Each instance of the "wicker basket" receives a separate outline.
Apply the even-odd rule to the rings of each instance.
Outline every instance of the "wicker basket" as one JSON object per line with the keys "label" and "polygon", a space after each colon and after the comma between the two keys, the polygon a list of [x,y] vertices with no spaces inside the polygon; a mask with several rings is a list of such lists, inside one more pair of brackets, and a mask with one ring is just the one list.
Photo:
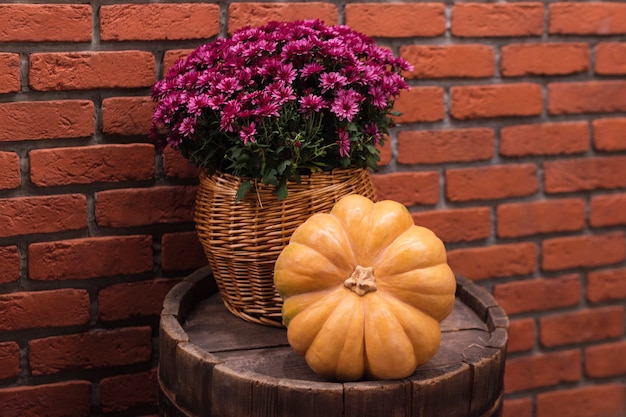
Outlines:
{"label": "wicker basket", "polygon": [[255,184],[244,199],[235,204],[235,195],[242,180],[229,174],[200,175],[200,182],[196,199],[195,218],[197,232],[225,305],[230,312],[248,321],[282,328],[282,302],[273,285],[273,270],[276,259],[288,242],[293,231],[311,215],[317,212],[328,212],[342,196],[356,193],[375,200],[375,191],[367,170],[357,168],[316,173],[308,177],[302,177],[301,183],[288,183],[288,197],[282,201],[277,200],[273,187]]}

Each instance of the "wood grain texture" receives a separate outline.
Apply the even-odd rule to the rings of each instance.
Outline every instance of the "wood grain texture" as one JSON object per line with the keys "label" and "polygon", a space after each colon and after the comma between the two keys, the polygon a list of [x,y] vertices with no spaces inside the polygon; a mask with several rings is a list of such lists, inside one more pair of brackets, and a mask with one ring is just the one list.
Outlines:
{"label": "wood grain texture", "polygon": [[453,312],[441,323],[442,341],[439,349],[430,361],[419,367],[410,377],[399,380],[340,383],[320,376],[311,371],[304,359],[293,351],[287,341],[286,330],[245,321],[230,313],[224,306],[213,282],[209,267],[205,267],[186,278],[171,291],[166,298],[161,319],[159,380],[160,390],[160,411],[162,417],[296,417],[366,417],[370,416],[413,417],[493,417],[501,415],[504,368],[509,319],[489,293],[468,280],[457,278],[457,295]]}

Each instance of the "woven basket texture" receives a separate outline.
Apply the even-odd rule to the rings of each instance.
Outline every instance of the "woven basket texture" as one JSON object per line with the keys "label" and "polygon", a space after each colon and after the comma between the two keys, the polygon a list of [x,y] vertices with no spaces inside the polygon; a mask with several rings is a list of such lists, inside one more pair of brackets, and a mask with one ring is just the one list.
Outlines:
{"label": "woven basket texture", "polygon": [[275,261],[297,227],[316,212],[328,212],[341,197],[350,194],[360,194],[376,201],[375,190],[368,171],[364,169],[355,168],[316,173],[302,178],[301,183],[288,183],[288,197],[280,202],[274,193],[275,188],[258,183],[253,185],[245,198],[235,204],[235,195],[243,179],[227,174],[219,173],[211,175],[201,173],[195,208],[195,221],[199,239],[212,270],[224,304],[231,313],[247,321],[282,328],[282,300],[273,286],[273,270]]}

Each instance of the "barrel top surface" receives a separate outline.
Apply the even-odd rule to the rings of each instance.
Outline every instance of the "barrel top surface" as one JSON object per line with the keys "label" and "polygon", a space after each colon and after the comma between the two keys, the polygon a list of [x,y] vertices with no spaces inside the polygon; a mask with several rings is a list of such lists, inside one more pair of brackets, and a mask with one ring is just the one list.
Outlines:
{"label": "barrel top surface", "polygon": [[[333,403],[347,415],[369,415],[362,407],[366,402],[386,403],[391,415],[425,416],[437,409],[440,416],[495,417],[501,401],[504,365],[507,339],[508,319],[490,294],[470,281],[457,277],[457,295],[452,313],[441,323],[442,337],[439,349],[431,360],[417,368],[413,375],[403,380],[340,382],[319,376],[310,369],[302,356],[297,355],[289,345],[286,329],[248,322],[234,315],[227,310],[211,281],[210,271],[200,270],[184,280],[167,295],[161,317],[161,357],[159,380],[162,392],[179,401],[189,411],[179,416],[219,416],[240,415],[271,398],[269,416],[288,416],[290,409],[296,410],[293,415],[303,416],[301,401],[313,401],[316,396],[330,408]],[[195,373],[197,379],[208,381],[199,384],[181,377],[180,372]],[[323,411],[311,409],[311,415]],[[441,402],[447,402],[443,409]]]}
{"label": "barrel top surface", "polygon": [[[225,361],[231,367],[254,372],[276,378],[286,378],[310,381],[332,381],[318,376],[309,369],[303,357],[298,355],[291,349],[287,340],[286,330],[247,322],[235,316],[226,310],[218,293],[200,302],[183,323],[183,328],[189,337],[190,342],[211,353],[221,361]],[[453,312],[441,323],[442,337],[440,348],[434,357],[427,363],[418,368],[417,375],[421,371],[436,368],[444,368],[463,361],[472,356],[482,356],[485,349],[492,349],[484,346],[491,336],[487,325],[468,307],[457,298]]]}

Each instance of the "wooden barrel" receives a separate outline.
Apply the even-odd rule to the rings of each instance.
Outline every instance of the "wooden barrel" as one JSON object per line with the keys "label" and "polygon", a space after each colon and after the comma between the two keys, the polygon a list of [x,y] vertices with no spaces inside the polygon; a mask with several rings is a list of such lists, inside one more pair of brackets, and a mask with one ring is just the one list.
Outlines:
{"label": "wooden barrel", "polygon": [[160,391],[160,416],[165,417],[368,417],[434,417],[495,417],[501,415],[508,318],[489,293],[468,280],[457,277],[457,290],[454,310],[442,324],[442,342],[437,354],[427,363],[419,367],[412,376],[399,380],[342,383],[321,378],[311,371],[302,357],[295,354],[287,342],[286,330],[247,322],[228,312],[221,301],[209,268],[205,267],[193,273],[172,289],[166,298],[160,320],[160,359],[158,376]]}

